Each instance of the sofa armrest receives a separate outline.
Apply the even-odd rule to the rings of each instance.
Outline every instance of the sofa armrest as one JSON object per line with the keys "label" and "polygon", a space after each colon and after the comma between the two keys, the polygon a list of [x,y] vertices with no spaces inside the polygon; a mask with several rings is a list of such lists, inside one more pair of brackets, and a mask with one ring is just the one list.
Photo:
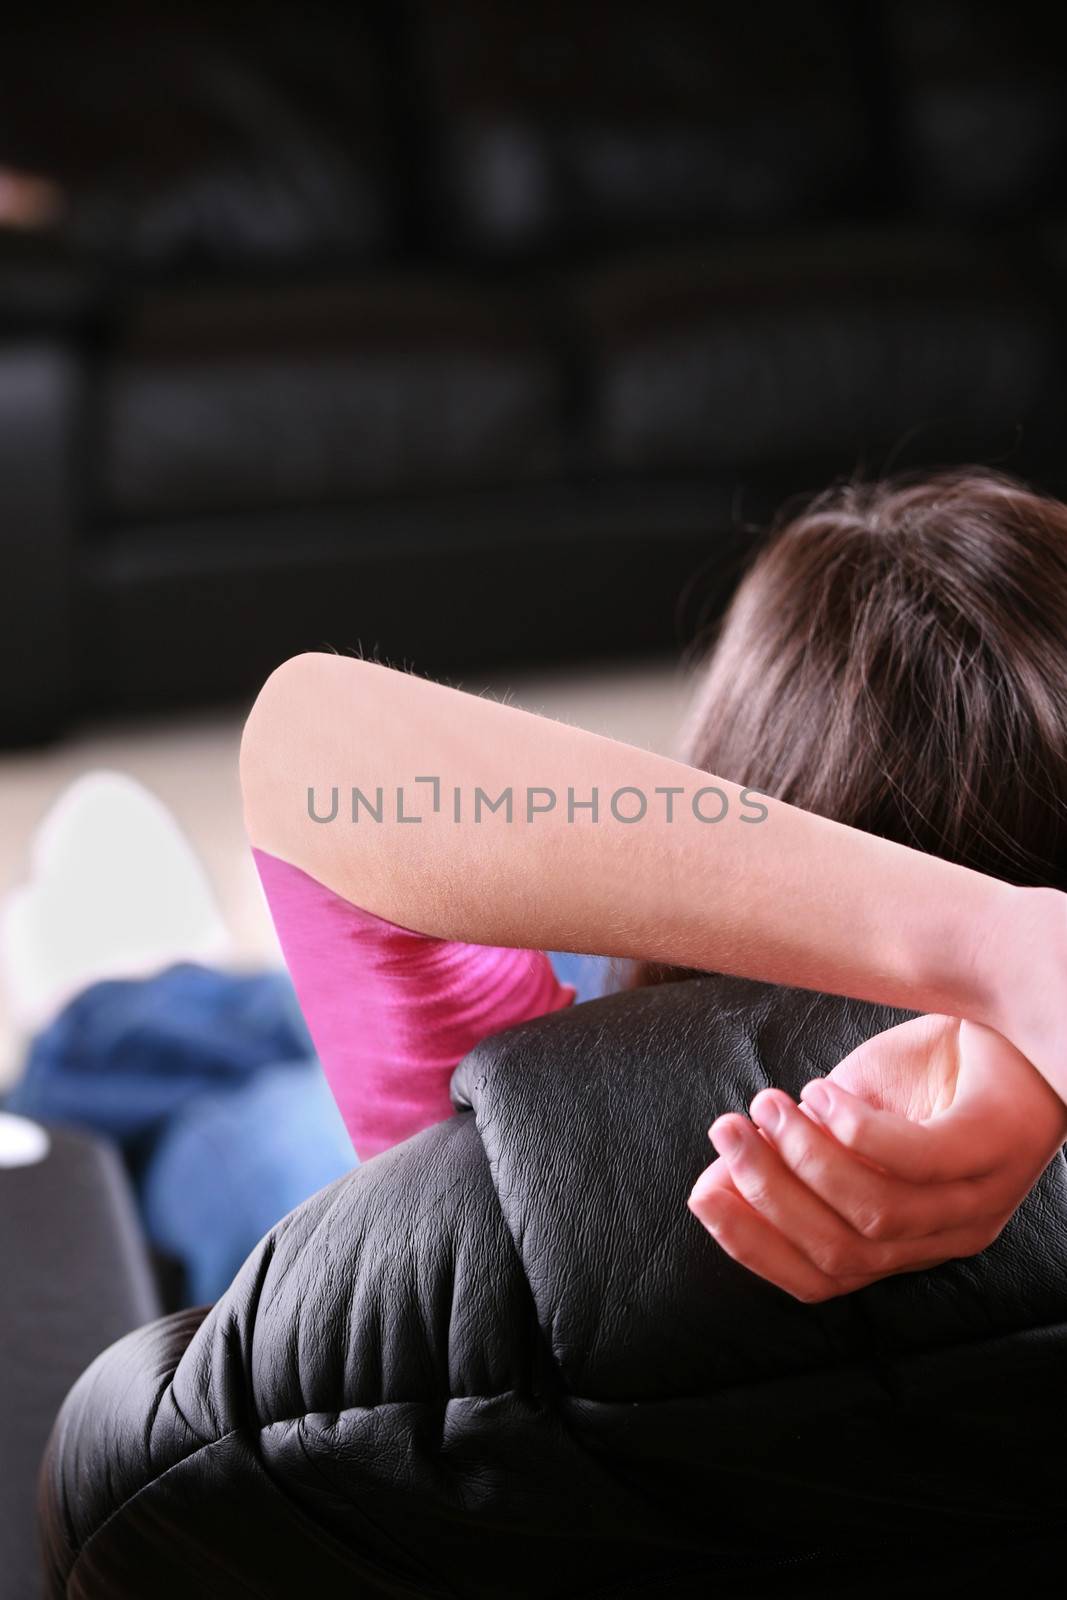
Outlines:
{"label": "sofa armrest", "polygon": [[69,247],[58,235],[49,232],[17,231],[0,227],[0,338],[65,332],[89,325],[104,302],[101,267]]}
{"label": "sofa armrest", "polygon": [[[70,338],[33,329],[4,333],[0,314],[0,481],[3,485],[3,518],[0,524],[0,637],[4,641],[0,669],[0,746],[33,742],[58,732],[72,708],[76,681],[73,632],[73,600],[75,583],[78,440],[82,410],[83,364]],[[3,269],[0,265],[0,307],[4,302]]]}
{"label": "sofa armrest", "polygon": [[81,1134],[53,1129],[44,1159],[0,1169],[0,1471],[0,1560],[8,1593],[30,1600],[40,1592],[39,1560],[34,1529],[36,1482],[47,1438],[63,1398],[80,1373],[99,1352],[133,1328],[159,1315],[160,1309],[146,1247],[139,1228],[127,1179],[111,1147]]}

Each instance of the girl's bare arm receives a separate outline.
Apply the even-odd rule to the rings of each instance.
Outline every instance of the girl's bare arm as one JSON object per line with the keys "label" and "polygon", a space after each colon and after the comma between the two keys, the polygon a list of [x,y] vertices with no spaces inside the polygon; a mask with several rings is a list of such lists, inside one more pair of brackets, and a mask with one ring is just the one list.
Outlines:
{"label": "girl's bare arm", "polygon": [[253,844],[287,860],[367,910],[419,931],[475,942],[570,949],[659,960],[971,1019],[1004,1032],[1067,1098],[1066,1031],[1058,1019],[1058,962],[1064,949],[1064,895],[1021,889],[804,812],[661,756],[370,662],[311,653],[284,663],[264,685],[246,724],[240,761],[247,827]]}

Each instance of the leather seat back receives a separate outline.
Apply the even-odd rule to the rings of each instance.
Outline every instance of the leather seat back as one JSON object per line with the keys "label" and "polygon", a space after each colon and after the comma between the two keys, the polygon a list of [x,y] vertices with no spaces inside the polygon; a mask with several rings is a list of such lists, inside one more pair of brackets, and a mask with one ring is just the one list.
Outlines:
{"label": "leather seat back", "polygon": [[803,1306],[735,1266],[688,1213],[684,1197],[709,1156],[705,1127],[771,1082],[792,1091],[900,1015],[835,999],[710,977],[589,1003],[486,1040],[456,1071],[457,1116],[371,1161],[300,1207],[273,1230],[211,1313],[158,1322],[108,1350],[73,1390],[56,1425],[42,1489],[52,1595],[287,1595],[296,1578],[312,1592],[486,1596],[838,1594],[946,1593],[946,1583],[1056,1571],[1063,1484],[1043,1446],[1067,1388],[1067,1176],[1059,1157],[999,1241],[979,1258],[892,1280],[826,1305]]}

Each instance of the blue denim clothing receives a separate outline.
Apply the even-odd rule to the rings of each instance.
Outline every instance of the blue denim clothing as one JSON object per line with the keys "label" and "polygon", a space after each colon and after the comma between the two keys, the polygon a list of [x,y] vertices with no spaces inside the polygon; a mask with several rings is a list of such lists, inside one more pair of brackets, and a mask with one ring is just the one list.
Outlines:
{"label": "blue denim clothing", "polygon": [[144,980],[105,980],[84,990],[32,1041],[22,1078],[7,1098],[7,1109],[41,1121],[80,1126],[112,1140],[120,1147],[136,1185],[149,1241],[182,1263],[188,1299],[199,1303],[216,1299],[260,1237],[290,1209],[355,1165],[356,1158],[314,1053],[287,973],[232,974],[180,963]]}
{"label": "blue denim clothing", "polygon": [[211,1303],[224,1291],[253,1247],[283,1215],[357,1164],[348,1133],[316,1060],[263,1067],[242,1085],[200,1091],[169,1119],[140,1178],[139,1193],[145,1228],[153,1244],[184,1265],[186,1294],[193,1303]]}
{"label": "blue denim clothing", "polygon": [[241,1086],[266,1065],[313,1058],[313,1049],[287,975],[280,972],[235,975],[192,964],[177,964],[147,979],[101,981],[81,992],[31,1043],[22,1078],[9,1096],[8,1109],[41,1120],[82,1124],[112,1139],[133,1158],[156,1136],[168,1119],[200,1091]]}
{"label": "blue denim clothing", "polygon": [[[356,1165],[356,1157],[313,1050],[290,980],[284,971],[239,975],[180,963],[146,979],[103,981],[84,990],[32,1041],[22,1078],[6,1100],[6,1109],[40,1121],[74,1124],[108,1137],[120,1147],[135,1181],[147,1234],[153,1246],[181,1262],[189,1302],[204,1303],[218,1299],[251,1249],[285,1213]],[[552,955],[559,980],[575,985],[580,1001],[597,996],[611,982],[611,964],[594,956]]]}
{"label": "blue denim clothing", "polygon": [[616,964],[609,958],[596,955],[575,954],[567,952],[550,952],[550,959],[556,976],[560,982],[572,985],[576,990],[576,1003],[598,998],[612,991],[616,986]]}

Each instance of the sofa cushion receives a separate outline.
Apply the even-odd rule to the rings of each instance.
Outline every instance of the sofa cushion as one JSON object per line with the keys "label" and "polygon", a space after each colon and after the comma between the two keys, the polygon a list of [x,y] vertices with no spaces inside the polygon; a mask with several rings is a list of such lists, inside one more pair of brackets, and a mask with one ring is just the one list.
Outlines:
{"label": "sofa cushion", "polygon": [[935,217],[1030,218],[1040,210],[1064,214],[1064,175],[1067,168],[1067,109],[1062,86],[1063,21],[1058,9],[1039,0],[1018,0],[1010,6],[987,4],[960,5],[957,0],[930,0],[918,6],[911,0],[890,0],[885,7],[885,71],[895,100],[900,182],[911,204]]}
{"label": "sofa cushion", "polygon": [[363,496],[536,479],[558,467],[561,448],[560,375],[552,346],[539,335],[538,309],[508,292],[393,277],[389,282],[160,289],[134,302],[101,373],[97,509],[112,519],[172,518],[190,514],[344,503]]}
{"label": "sofa cushion", "polygon": [[717,474],[805,466],[812,481],[856,467],[876,471],[946,460],[992,460],[1009,470],[1025,470],[1026,459],[1055,460],[1055,440],[1064,420],[1058,373],[1058,310],[1028,263],[962,234],[876,229],[690,248],[686,253],[636,258],[574,279],[572,324],[590,396],[590,452],[595,465],[626,471],[685,469]]}
{"label": "sofa cushion", "polygon": [[431,161],[438,174],[438,230],[444,245],[479,251],[518,252],[704,227],[750,227],[862,204],[868,158],[868,129],[851,23],[837,5],[768,3],[710,10],[701,0],[575,0],[504,6],[493,0],[420,0],[415,11],[430,97]]}

